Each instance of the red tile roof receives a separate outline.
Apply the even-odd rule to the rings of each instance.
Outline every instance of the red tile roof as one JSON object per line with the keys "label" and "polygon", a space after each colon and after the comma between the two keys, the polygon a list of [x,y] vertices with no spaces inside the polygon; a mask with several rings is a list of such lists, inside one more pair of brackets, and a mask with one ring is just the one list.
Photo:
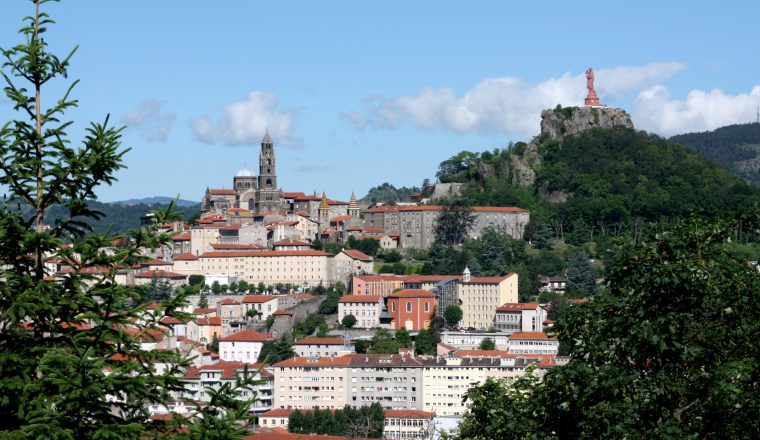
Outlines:
{"label": "red tile roof", "polygon": [[244,296],[242,302],[245,303],[265,303],[277,299],[277,296],[267,295],[248,295]]}
{"label": "red tile roof", "polygon": [[281,257],[296,256],[319,257],[331,257],[333,254],[321,251],[313,250],[285,250],[283,251],[263,251],[247,252],[243,251],[237,252],[207,252],[201,255],[200,258],[221,258],[244,257]]}
{"label": "red tile roof", "polygon": [[186,241],[191,240],[191,233],[189,232],[182,232],[172,236],[172,240],[175,241]]}
{"label": "red tile roof", "polygon": [[236,195],[236,194],[235,190],[231,189],[208,189],[209,193],[213,195]]}
{"label": "red tile roof", "polygon": [[200,308],[200,307],[193,310],[192,314],[197,314],[195,315],[201,314],[216,313],[216,309],[208,307],[204,308]]}
{"label": "red tile roof", "polygon": [[528,340],[541,340],[556,339],[556,337],[551,338],[547,336],[545,332],[515,332],[508,338],[511,340],[515,339]]}
{"label": "red tile roof", "polygon": [[[191,368],[185,373],[184,378],[187,379],[200,379],[203,372],[222,371],[221,379],[236,379],[236,372],[242,372],[246,364],[251,372],[255,371],[262,367],[262,364],[255,364],[251,363],[247,364],[235,361],[220,361],[220,362],[195,368]],[[261,369],[262,373],[263,373],[267,370]],[[263,377],[266,374],[262,374]]]}
{"label": "red tile roof", "polygon": [[331,338],[308,337],[294,342],[294,345],[337,345],[344,346],[344,339],[339,337]]}
{"label": "red tile roof", "polygon": [[287,238],[273,243],[273,246],[306,246],[311,247],[311,243],[306,242],[304,241]]}
{"label": "red tile roof", "polygon": [[428,291],[420,289],[405,289],[389,294],[387,298],[437,298],[436,295]]}
{"label": "red tile roof", "polygon": [[383,233],[384,231],[384,229],[383,228],[375,227],[370,227],[368,228],[364,228],[363,231],[367,233]]}
{"label": "red tile roof", "polygon": [[388,418],[415,419],[431,419],[435,416],[432,412],[428,412],[420,410],[394,410],[384,410],[385,417]]}
{"label": "red tile roof", "polygon": [[502,358],[511,357],[515,357],[512,355],[505,350],[480,350],[476,349],[470,350],[464,350],[460,349],[455,352],[455,357],[498,357]]}
{"label": "red tile roof", "polygon": [[187,278],[187,275],[166,271],[159,270],[151,270],[142,272],[135,275],[135,278],[153,278],[154,275],[157,278],[182,279]]}
{"label": "red tile roof", "polygon": [[214,326],[221,326],[222,324],[221,318],[217,317],[211,317],[207,318],[197,318],[195,319],[195,323],[200,326],[207,326],[205,325]]}
{"label": "red tile roof", "polygon": [[278,316],[294,316],[294,313],[293,313],[283,310],[277,309],[273,314],[273,315]]}
{"label": "red tile roof", "polygon": [[283,197],[286,198],[298,199],[299,198],[306,197],[306,194],[302,192],[283,192]]}
{"label": "red tile roof", "polygon": [[339,303],[375,303],[379,302],[382,297],[373,295],[345,295],[340,298]]}
{"label": "red tile roof", "polygon": [[230,298],[225,298],[218,302],[221,304],[224,305],[240,305],[241,303]]}
{"label": "red tile roof", "polygon": [[336,223],[343,222],[351,218],[353,216],[347,215],[340,215],[342,216],[337,216],[329,220],[332,223]]}
{"label": "red tile roof", "polygon": [[170,262],[165,261],[156,259],[152,259],[152,260],[145,261],[140,263],[142,267],[143,266],[151,266],[168,265],[172,265],[172,263]]}
{"label": "red tile roof", "polygon": [[539,303],[506,303],[501,306],[497,308],[497,312],[520,312],[523,310],[534,310],[539,307]]}
{"label": "red tile roof", "polygon": [[342,252],[354,259],[362,261],[373,261],[373,257],[369,256],[362,252],[358,250],[352,249],[344,249]]}
{"label": "red tile roof", "polygon": [[222,338],[221,337],[220,341],[245,342],[262,342],[266,341],[270,339],[267,335],[251,330],[243,330],[245,331],[240,331]]}
{"label": "red tile roof", "polygon": [[295,367],[316,366],[325,367],[348,366],[350,361],[349,356],[342,356],[338,357],[296,357],[274,364],[275,367]]}
{"label": "red tile roof", "polygon": [[241,224],[234,224],[230,225],[227,225],[220,228],[220,230],[231,231],[235,230],[239,230],[243,227],[242,226]]}
{"label": "red tile roof", "polygon": [[176,261],[193,261],[198,260],[198,257],[194,255],[191,253],[183,253],[174,257],[175,262]]}

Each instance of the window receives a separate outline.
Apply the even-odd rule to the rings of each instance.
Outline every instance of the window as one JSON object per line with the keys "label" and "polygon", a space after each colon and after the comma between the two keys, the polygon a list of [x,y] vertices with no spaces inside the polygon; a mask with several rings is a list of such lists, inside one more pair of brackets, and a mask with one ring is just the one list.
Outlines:
{"label": "window", "polygon": [[412,310],[412,305],[411,301],[407,302],[406,303],[406,310],[407,312],[411,312]]}
{"label": "window", "polygon": [[425,312],[429,312],[430,310],[430,304],[429,302],[425,302],[424,305],[424,310]]}

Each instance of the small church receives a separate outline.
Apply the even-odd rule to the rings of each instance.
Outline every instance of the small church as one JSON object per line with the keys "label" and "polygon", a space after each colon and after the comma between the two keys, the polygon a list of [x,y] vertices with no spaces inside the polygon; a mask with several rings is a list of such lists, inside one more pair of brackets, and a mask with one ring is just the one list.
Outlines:
{"label": "small church", "polygon": [[224,212],[232,208],[241,208],[251,211],[254,215],[281,214],[285,212],[286,208],[284,194],[277,186],[276,161],[274,146],[268,130],[261,142],[259,158],[259,170],[258,177],[245,167],[237,172],[233,180],[233,189],[207,189],[201,204],[201,212]]}

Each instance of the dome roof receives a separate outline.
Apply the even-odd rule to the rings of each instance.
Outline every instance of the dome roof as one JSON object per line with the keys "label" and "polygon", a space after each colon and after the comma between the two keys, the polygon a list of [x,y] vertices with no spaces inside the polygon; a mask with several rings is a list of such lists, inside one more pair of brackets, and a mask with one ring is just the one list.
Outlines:
{"label": "dome roof", "polygon": [[253,177],[253,172],[245,167],[244,167],[238,171],[235,176],[236,177]]}

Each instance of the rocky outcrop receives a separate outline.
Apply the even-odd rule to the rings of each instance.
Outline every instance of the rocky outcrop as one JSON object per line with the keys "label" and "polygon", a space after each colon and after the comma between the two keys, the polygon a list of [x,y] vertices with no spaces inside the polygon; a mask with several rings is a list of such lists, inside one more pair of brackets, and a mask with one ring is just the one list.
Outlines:
{"label": "rocky outcrop", "polygon": [[573,135],[595,128],[606,128],[621,127],[634,128],[630,115],[622,109],[603,107],[558,107],[554,109],[544,110],[541,115],[541,136],[560,141],[566,136]]}
{"label": "rocky outcrop", "polygon": [[513,154],[510,158],[511,180],[512,185],[523,187],[528,187],[534,185],[536,178],[536,171],[541,164],[541,160],[538,151],[538,144],[531,142],[525,146],[524,151],[519,155]]}

